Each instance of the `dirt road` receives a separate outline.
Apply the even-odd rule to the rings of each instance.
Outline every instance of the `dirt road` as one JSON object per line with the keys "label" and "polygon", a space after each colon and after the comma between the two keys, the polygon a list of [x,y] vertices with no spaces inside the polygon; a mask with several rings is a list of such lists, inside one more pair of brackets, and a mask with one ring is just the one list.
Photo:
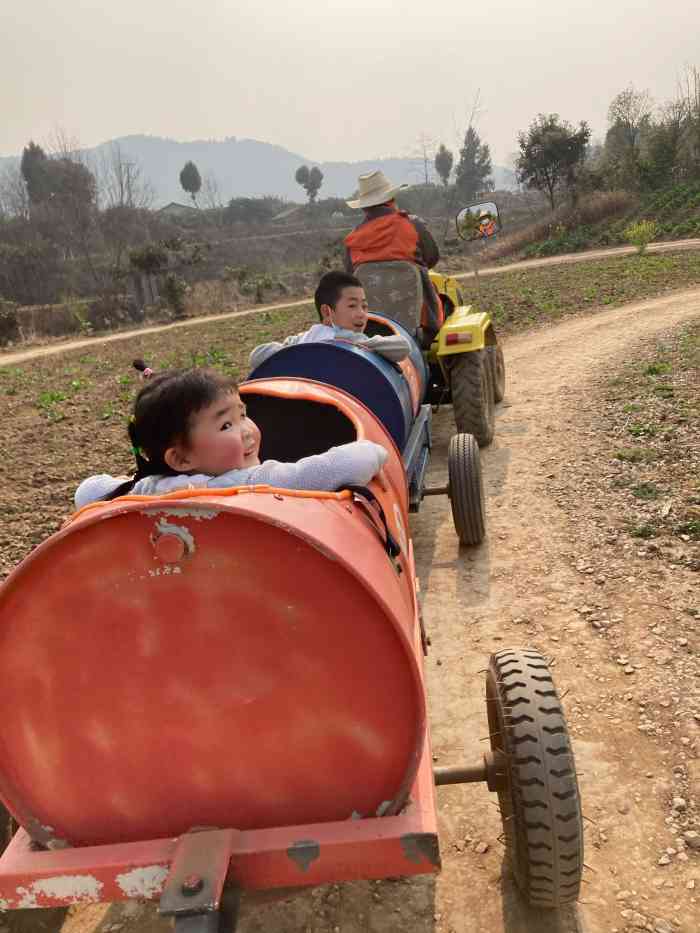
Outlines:
{"label": "dirt road", "polygon": [[[482,454],[488,494],[488,540],[481,548],[459,551],[446,499],[429,498],[412,526],[432,648],[427,663],[433,747],[440,766],[478,759],[487,732],[481,670],[491,652],[507,646],[534,646],[555,657],[554,672],[560,691],[568,691],[565,706],[573,735],[585,815],[592,821],[587,836],[585,903],[561,916],[536,914],[523,907],[502,864],[499,817],[492,798],[482,785],[439,789],[442,873],[437,879],[329,886],[285,903],[248,909],[239,933],[404,933],[607,933],[635,929],[690,933],[698,929],[700,868],[697,854],[667,870],[657,865],[668,844],[667,801],[677,750],[639,736],[635,711],[646,695],[643,676],[627,677],[579,611],[584,604],[604,606],[621,617],[628,643],[642,644],[650,624],[664,618],[672,603],[691,592],[691,572],[651,583],[630,564],[622,573],[582,574],[576,565],[590,508],[578,476],[567,471],[587,441],[576,428],[601,365],[626,358],[636,341],[700,315],[700,288],[574,320],[507,341],[508,389],[498,415],[496,442]],[[28,913],[0,918],[0,929],[12,933],[109,933],[163,933],[169,927],[157,919],[150,905],[78,907],[69,916]],[[437,483],[446,475],[446,447],[454,428],[449,408],[437,413],[432,478]],[[652,925],[634,926],[642,914]],[[549,486],[557,480],[556,502]]]}
{"label": "dirt road", "polygon": [[[311,302],[311,297],[296,301],[260,306],[240,311],[232,311],[204,317],[195,317],[173,323],[121,331],[103,336],[62,341],[10,352],[0,352],[0,366],[16,366],[33,359],[52,356],[73,350],[130,339],[135,336],[144,336],[170,329],[191,328],[227,319],[261,314],[267,312],[298,308]],[[479,276],[487,276],[515,270],[523,270],[567,263],[577,263],[631,254],[636,250],[632,247],[618,247],[558,256],[484,268],[479,271]],[[653,244],[648,247],[648,252],[675,252],[700,249],[700,238]],[[474,276],[473,270],[455,274],[456,279],[466,279]]]}

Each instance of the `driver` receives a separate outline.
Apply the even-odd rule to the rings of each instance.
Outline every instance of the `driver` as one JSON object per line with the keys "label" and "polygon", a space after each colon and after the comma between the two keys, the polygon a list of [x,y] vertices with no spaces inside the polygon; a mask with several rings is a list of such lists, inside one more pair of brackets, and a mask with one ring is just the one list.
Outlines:
{"label": "driver", "polygon": [[417,264],[420,269],[423,288],[423,305],[421,315],[421,325],[427,337],[432,338],[439,330],[444,320],[444,314],[440,298],[430,280],[428,272],[439,260],[439,248],[422,220],[418,217],[399,210],[394,199],[398,191],[407,188],[407,184],[393,185],[379,169],[359,176],[358,183],[358,199],[346,202],[353,209],[363,209],[365,218],[345,239],[345,265],[348,272],[352,272],[363,263],[403,260]]}

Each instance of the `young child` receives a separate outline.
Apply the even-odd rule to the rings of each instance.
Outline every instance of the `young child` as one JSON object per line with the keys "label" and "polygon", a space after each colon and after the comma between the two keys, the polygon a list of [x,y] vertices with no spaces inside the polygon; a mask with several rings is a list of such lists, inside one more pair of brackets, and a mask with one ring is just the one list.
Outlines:
{"label": "young child", "polygon": [[132,479],[102,474],[85,478],[74,495],[76,509],[94,501],[109,500],[126,494],[157,495],[177,490],[202,487],[213,488],[263,484],[292,489],[333,491],[345,485],[364,485],[378,473],[389,455],[383,447],[365,439],[333,448],[325,453],[304,458],[293,464],[270,460],[259,463],[261,432],[248,416],[234,381],[210,370],[200,369],[169,371],[155,374],[139,359],[132,364],[143,373],[146,383],[137,396],[128,429],[137,469]]}
{"label": "young child", "polygon": [[255,368],[275,353],[286,347],[302,343],[324,342],[339,339],[350,341],[364,348],[378,353],[393,362],[398,362],[407,357],[410,351],[410,345],[407,339],[398,334],[387,336],[378,335],[368,338],[364,333],[368,315],[368,306],[363,286],[355,276],[342,271],[330,271],[323,276],[315,293],[315,304],[321,323],[315,324],[305,332],[288,337],[282,342],[271,342],[257,346],[250,355],[251,368]]}

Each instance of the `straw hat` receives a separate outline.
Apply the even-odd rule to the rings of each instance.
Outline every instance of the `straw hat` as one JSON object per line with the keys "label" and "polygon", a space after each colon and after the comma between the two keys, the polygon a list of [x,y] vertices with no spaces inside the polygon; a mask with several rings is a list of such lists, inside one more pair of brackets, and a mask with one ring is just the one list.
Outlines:
{"label": "straw hat", "polygon": [[358,188],[359,197],[355,200],[346,201],[351,209],[366,208],[383,204],[393,199],[398,191],[409,188],[408,184],[394,185],[389,181],[381,170],[377,170],[359,175]]}

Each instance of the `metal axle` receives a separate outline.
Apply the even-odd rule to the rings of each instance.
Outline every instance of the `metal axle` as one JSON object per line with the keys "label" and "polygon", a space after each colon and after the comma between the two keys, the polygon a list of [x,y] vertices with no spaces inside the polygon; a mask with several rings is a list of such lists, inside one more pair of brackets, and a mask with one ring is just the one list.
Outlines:
{"label": "metal axle", "polygon": [[485,763],[472,766],[459,766],[435,768],[433,770],[435,782],[436,786],[455,784],[485,782],[487,779],[487,771]]}
{"label": "metal axle", "polygon": [[436,786],[454,784],[486,782],[489,790],[493,792],[503,791],[507,786],[506,763],[504,755],[500,750],[485,752],[481,764],[469,766],[457,766],[434,768],[433,773]]}
{"label": "metal axle", "polygon": [[440,486],[426,487],[422,490],[422,495],[423,497],[435,495],[445,495],[449,494],[449,485]]}

